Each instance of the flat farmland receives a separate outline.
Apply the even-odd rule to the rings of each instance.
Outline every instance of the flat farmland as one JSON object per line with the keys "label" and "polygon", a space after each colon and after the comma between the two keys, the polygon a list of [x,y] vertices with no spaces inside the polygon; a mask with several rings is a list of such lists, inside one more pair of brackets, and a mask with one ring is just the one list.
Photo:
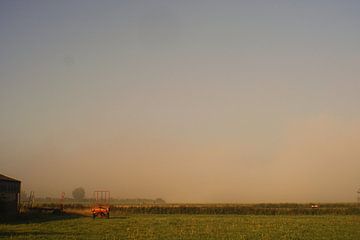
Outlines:
{"label": "flat farmland", "polygon": [[219,215],[165,214],[132,214],[113,216],[109,219],[93,219],[89,217],[79,216],[65,216],[59,217],[45,216],[17,222],[7,223],[0,223],[0,239],[215,239],[247,239],[251,240],[262,239],[299,239],[310,240],[323,239],[332,240],[360,239],[360,216],[356,215],[330,215],[308,216],[302,215],[294,216],[278,215],[274,216],[256,215]]}

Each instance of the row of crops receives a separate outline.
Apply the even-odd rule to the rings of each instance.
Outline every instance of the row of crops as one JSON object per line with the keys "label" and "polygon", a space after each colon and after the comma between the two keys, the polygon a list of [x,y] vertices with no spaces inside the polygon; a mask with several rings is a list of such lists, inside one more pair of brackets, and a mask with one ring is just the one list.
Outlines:
{"label": "row of crops", "polygon": [[[311,208],[311,205],[307,204],[232,204],[167,204],[163,205],[111,205],[111,212],[115,212],[121,214],[228,214],[251,215],[327,215],[325,214],[334,215],[360,215],[360,206],[353,204],[326,204],[318,205],[318,208]],[[80,209],[85,210],[91,206],[87,204],[65,204],[64,209]],[[42,205],[49,207],[57,205],[50,203]]]}

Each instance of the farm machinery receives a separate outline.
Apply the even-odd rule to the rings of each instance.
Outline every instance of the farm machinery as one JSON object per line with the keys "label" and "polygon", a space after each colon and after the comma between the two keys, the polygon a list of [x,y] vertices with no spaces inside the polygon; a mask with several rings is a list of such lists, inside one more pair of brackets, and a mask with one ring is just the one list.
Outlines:
{"label": "farm machinery", "polygon": [[110,218],[110,192],[108,191],[94,191],[94,196],[95,202],[92,208],[91,209],[93,219],[95,219],[97,217],[106,218]]}
{"label": "farm machinery", "polygon": [[27,200],[24,200],[22,203],[23,211],[34,213],[50,213],[58,215],[60,215],[64,213],[64,202],[65,194],[63,191],[61,194],[60,202],[58,203],[49,203],[35,204],[35,195],[33,191],[31,191]]}

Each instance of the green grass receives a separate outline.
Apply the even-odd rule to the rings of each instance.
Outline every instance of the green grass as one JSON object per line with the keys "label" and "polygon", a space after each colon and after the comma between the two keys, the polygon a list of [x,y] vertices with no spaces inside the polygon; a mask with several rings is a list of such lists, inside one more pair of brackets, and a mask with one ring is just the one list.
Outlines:
{"label": "green grass", "polygon": [[59,239],[63,240],[68,239],[215,239],[247,239],[251,240],[262,239],[307,239],[311,240],[322,239],[326,240],[339,239],[343,240],[350,239],[360,239],[360,216],[353,215],[349,216],[334,216],[330,215],[312,216],[263,216],[259,215],[255,216],[247,215],[149,215],[142,215],[114,216],[110,219],[98,219],[94,220],[89,217],[69,218],[65,219],[53,218],[46,218],[34,219],[27,223],[20,222],[5,224],[0,224],[0,239]]}

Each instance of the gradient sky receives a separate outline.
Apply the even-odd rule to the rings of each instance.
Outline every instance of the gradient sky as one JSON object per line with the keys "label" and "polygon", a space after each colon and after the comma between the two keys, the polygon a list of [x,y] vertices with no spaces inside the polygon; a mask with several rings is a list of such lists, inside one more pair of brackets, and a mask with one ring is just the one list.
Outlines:
{"label": "gradient sky", "polygon": [[204,1],[79,1],[32,1],[2,0],[0,7],[0,173],[21,179],[25,190],[33,190],[39,196],[59,196],[63,190],[69,195],[74,187],[83,186],[89,197],[94,189],[109,189],[115,198],[163,198],[169,202],[339,202],[355,201],[360,180],[360,1],[307,0],[303,1]]}

